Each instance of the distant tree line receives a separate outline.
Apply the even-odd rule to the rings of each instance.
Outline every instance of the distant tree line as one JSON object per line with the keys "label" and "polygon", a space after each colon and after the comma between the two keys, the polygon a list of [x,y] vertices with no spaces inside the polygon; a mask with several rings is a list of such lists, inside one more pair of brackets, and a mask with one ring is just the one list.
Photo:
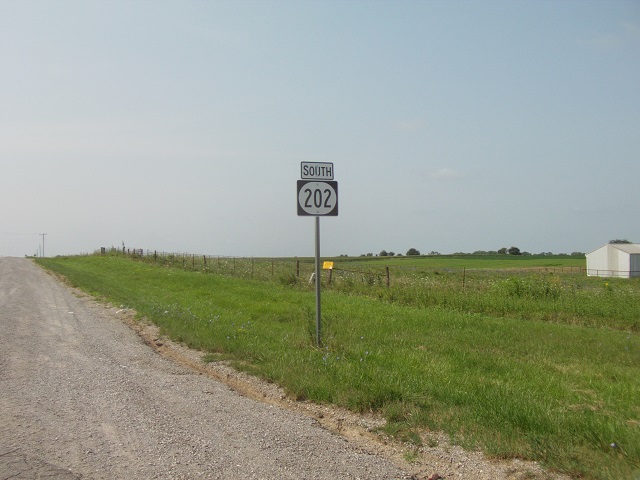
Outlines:
{"label": "distant tree line", "polygon": [[[511,248],[503,247],[494,251],[477,250],[472,253],[462,252],[456,252],[452,255],[510,255],[519,256],[517,255],[527,256],[534,255],[530,252],[522,251],[516,246],[509,247]],[[368,253],[359,255],[362,257],[374,257],[372,256],[386,257],[403,256],[403,253],[396,253],[393,251],[382,250],[378,254]],[[425,256],[417,249],[412,247],[408,249],[405,255],[408,256]],[[552,252],[542,252],[536,255],[547,256],[559,255],[562,256],[568,256],[564,253],[555,254]],[[573,251],[569,256],[585,256],[584,252]],[[613,240],[609,243],[632,243],[626,240]],[[441,255],[438,251],[432,251],[425,255],[430,256],[434,256]]]}

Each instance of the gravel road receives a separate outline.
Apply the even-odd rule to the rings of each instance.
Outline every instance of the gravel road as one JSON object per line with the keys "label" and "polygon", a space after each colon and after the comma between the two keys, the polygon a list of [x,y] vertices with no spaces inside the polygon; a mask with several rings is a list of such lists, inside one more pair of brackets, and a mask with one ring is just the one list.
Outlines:
{"label": "gravel road", "polygon": [[410,450],[412,463],[407,463],[407,446],[384,444],[366,430],[376,421],[326,407],[290,401],[277,387],[239,373],[223,365],[203,365],[199,354],[159,337],[155,327],[131,321],[131,311],[102,305],[63,284],[26,258],[0,258],[0,479],[265,479],[444,479],[475,480],[564,478],[544,471],[535,463],[518,461],[498,462],[485,459],[482,454],[447,445],[444,435],[434,446],[433,436],[419,449]]}

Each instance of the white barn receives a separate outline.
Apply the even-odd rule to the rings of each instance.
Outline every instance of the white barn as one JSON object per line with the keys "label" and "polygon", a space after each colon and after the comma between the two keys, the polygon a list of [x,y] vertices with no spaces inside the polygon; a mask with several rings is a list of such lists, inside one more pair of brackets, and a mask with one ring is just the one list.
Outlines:
{"label": "white barn", "polygon": [[592,252],[586,255],[587,267],[587,276],[612,277],[621,277],[625,278],[636,277],[640,277],[640,244],[607,244]]}

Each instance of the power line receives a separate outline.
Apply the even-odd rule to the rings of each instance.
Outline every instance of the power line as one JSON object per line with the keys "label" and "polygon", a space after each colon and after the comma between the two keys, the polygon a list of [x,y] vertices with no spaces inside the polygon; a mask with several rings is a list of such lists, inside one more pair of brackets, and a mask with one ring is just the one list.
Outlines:
{"label": "power line", "polygon": [[41,235],[43,234],[37,233],[26,233],[8,232],[0,232],[0,235],[19,236],[30,236]]}

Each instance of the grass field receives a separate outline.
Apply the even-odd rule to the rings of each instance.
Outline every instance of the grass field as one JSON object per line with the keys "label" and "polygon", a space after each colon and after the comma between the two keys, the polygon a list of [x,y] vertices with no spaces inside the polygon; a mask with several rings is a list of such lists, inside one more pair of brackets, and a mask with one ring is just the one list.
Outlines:
{"label": "grass field", "polygon": [[[536,460],[555,470],[590,479],[640,479],[640,282],[636,280],[589,278],[575,271],[565,273],[557,268],[575,266],[572,259],[545,259],[557,265],[535,265],[519,259],[517,266],[472,259],[472,263],[429,265],[413,258],[395,273],[390,288],[377,278],[384,273],[351,273],[323,289],[323,348],[315,347],[314,293],[306,278],[290,273],[293,260],[281,271],[272,261],[252,259],[253,277],[259,264],[270,271],[270,282],[225,274],[206,273],[185,261],[173,266],[117,256],[86,256],[39,259],[40,264],[65,276],[70,283],[116,305],[126,305],[159,325],[167,335],[208,353],[207,360],[228,360],[236,367],[282,385],[293,397],[341,405],[356,411],[380,411],[387,419],[386,433],[414,443],[431,439],[430,432],[446,431],[453,443],[482,450],[498,458],[516,457]],[[358,258],[343,268],[356,271],[378,268]],[[336,267],[348,262],[336,258]]]}
{"label": "grass field", "polygon": [[447,255],[376,257],[338,257],[333,260],[338,263],[376,267],[382,265],[394,267],[444,268],[455,269],[510,269],[544,267],[552,268],[557,267],[586,267],[585,257],[561,255],[483,255],[461,254],[459,255]]}

